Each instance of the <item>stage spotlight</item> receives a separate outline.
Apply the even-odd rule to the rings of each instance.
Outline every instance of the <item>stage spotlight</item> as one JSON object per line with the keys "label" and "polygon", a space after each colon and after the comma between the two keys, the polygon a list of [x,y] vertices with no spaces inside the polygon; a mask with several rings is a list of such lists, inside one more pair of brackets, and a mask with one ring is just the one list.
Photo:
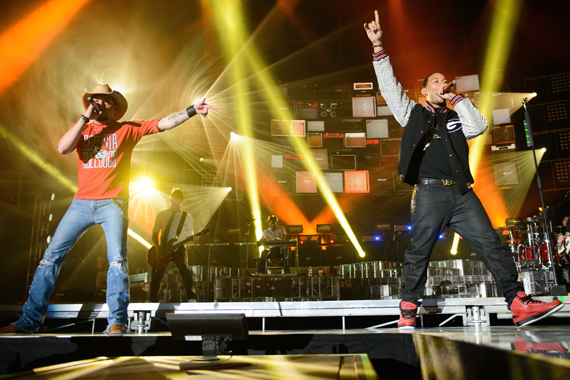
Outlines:
{"label": "stage spotlight", "polygon": [[227,192],[228,192],[232,191],[232,187],[227,187],[226,190],[227,188]]}
{"label": "stage spotlight", "polygon": [[380,241],[381,240],[380,236],[375,236],[375,241]]}
{"label": "stage spotlight", "polygon": [[137,190],[142,193],[147,193],[152,191],[153,190],[153,185],[152,181],[149,178],[145,177],[140,179],[136,182],[137,188]]}
{"label": "stage spotlight", "polygon": [[202,157],[201,156],[199,160],[202,162],[204,161],[204,158]]}
{"label": "stage spotlight", "polygon": [[544,148],[540,149],[544,152],[546,151],[546,148]]}

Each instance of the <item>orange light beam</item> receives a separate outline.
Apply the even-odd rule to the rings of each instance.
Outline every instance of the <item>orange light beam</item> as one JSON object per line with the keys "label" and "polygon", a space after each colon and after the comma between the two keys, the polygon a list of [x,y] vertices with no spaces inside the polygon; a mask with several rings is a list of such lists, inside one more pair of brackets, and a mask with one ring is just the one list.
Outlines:
{"label": "orange light beam", "polygon": [[62,30],[77,12],[88,0],[50,0],[10,28],[0,36],[0,94],[13,83]]}

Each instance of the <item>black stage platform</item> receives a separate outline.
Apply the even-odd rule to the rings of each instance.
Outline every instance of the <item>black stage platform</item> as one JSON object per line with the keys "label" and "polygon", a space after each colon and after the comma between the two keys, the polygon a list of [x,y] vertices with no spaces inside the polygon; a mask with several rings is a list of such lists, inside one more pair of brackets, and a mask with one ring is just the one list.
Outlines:
{"label": "black stage platform", "polygon": [[[281,361],[285,355],[339,355],[366,354],[380,379],[570,379],[570,327],[568,323],[569,302],[564,298],[565,307],[553,317],[519,330],[509,320],[504,300],[496,298],[481,299],[453,299],[425,300],[418,321],[419,326],[442,326],[419,328],[412,332],[402,332],[392,326],[397,317],[398,300],[232,303],[130,304],[129,313],[144,322],[140,312],[146,313],[148,323],[152,319],[151,328],[137,328],[135,318],[131,322],[131,334],[109,336],[101,333],[106,324],[106,304],[79,304],[51,305],[46,325],[53,330],[42,334],[0,335],[0,373],[15,374],[41,367],[81,360],[124,357],[146,357],[135,363],[148,363],[148,357],[167,357],[177,361],[182,356],[201,355],[201,342],[173,340],[163,317],[168,313],[238,313],[246,315],[250,331],[248,340],[230,342],[227,348],[239,356],[278,355]],[[21,306],[2,306],[0,310],[1,319],[6,324],[21,312]]]}
{"label": "black stage platform", "polygon": [[[380,379],[498,379],[570,379],[570,326],[537,326],[518,330],[514,327],[484,327],[480,329],[459,327],[417,329],[413,332],[401,332],[394,328],[375,330],[361,330],[275,331],[267,332],[251,331],[248,340],[231,342],[228,347],[236,355],[308,355],[367,354]],[[123,357],[171,357],[201,355],[201,343],[173,340],[169,333],[126,334],[121,336],[108,336],[101,333],[83,333],[61,334],[3,335],[0,339],[1,373],[16,373],[40,367],[87,359]]]}

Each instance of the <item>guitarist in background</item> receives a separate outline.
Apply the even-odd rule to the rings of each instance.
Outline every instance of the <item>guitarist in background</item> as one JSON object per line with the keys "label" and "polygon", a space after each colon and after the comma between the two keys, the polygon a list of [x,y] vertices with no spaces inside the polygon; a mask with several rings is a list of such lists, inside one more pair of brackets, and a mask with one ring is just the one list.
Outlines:
{"label": "guitarist in background", "polygon": [[[191,215],[181,211],[180,207],[184,199],[184,195],[180,189],[176,188],[171,191],[170,198],[171,205],[169,209],[159,212],[156,217],[152,235],[152,242],[159,255],[164,255],[167,243],[174,239],[174,244],[188,237],[193,235],[193,219]],[[196,293],[192,290],[193,284],[192,274],[186,264],[186,251],[183,244],[178,249],[171,253],[171,258],[163,267],[158,269],[152,267],[149,302],[158,302],[158,296],[161,280],[169,262],[172,261],[176,264],[183,280],[188,298],[188,302],[196,302]],[[194,236],[194,241],[199,240],[199,236]]]}

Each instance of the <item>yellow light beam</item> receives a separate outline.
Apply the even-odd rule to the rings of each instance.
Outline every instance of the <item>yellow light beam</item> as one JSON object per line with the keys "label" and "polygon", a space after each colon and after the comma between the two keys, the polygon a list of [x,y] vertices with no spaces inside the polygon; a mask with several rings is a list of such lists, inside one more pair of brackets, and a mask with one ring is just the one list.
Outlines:
{"label": "yellow light beam", "polygon": [[55,178],[67,188],[73,192],[76,192],[78,188],[76,184],[64,175],[61,171],[51,164],[49,163],[34,150],[30,148],[21,140],[2,125],[0,123],[0,137],[5,139],[15,147],[28,159],[50,175]]}
{"label": "yellow light beam", "polygon": [[[492,94],[498,90],[502,79],[502,71],[504,70],[510,51],[515,28],[522,4],[522,0],[498,0],[495,9],[485,57],[481,91],[481,98],[479,106],[479,110],[488,122],[492,120]],[[482,136],[475,139],[473,148],[471,153],[470,162],[471,169],[474,175],[477,173],[477,167],[483,153],[485,138]]]}
{"label": "yellow light beam", "polygon": [[[227,57],[236,57],[247,40],[247,29],[245,23],[244,5],[241,0],[237,0],[230,2],[219,0],[214,0],[215,25],[222,43],[223,50],[227,52]],[[250,107],[249,89],[246,81],[242,80],[247,74],[247,68],[242,60],[236,60],[231,67],[230,77],[235,84],[235,91],[238,96],[236,100],[238,128],[240,134],[247,137],[251,137],[251,129],[252,121]],[[261,238],[262,233],[261,214],[255,166],[255,152],[249,139],[244,139],[242,146],[244,163],[243,167],[245,175],[247,191],[252,215],[255,219],[255,231],[257,238]]]}
{"label": "yellow light beam", "polygon": [[[296,152],[303,154],[306,158],[304,162],[305,166],[312,174],[320,188],[321,192],[361,257],[366,256],[344,215],[344,214],[334,195],[330,189],[304,140],[292,138],[292,144]],[[265,69],[265,65],[253,43],[247,43],[241,51],[230,50],[234,58],[239,53],[244,53],[251,70],[255,73],[268,101],[275,105],[283,104],[285,100],[271,91],[277,84]],[[257,183],[253,166],[255,159],[246,138],[246,170],[251,170],[253,173],[246,172],[246,178],[250,192],[250,202],[252,202],[252,215],[257,218],[259,210],[259,201],[256,187]],[[232,14],[223,18],[231,22],[219,33],[223,37],[227,35],[243,38],[232,41],[231,47],[238,46],[243,46],[246,41],[245,34],[245,28],[236,24],[244,19],[236,16],[242,8],[240,4],[240,9],[223,9]],[[245,65],[239,60],[235,59],[231,62],[235,72],[239,72],[238,67],[244,67],[241,76],[235,75],[233,79],[240,81],[245,77]],[[245,84],[236,82],[237,93],[242,95],[237,99],[242,101],[244,92],[241,88]],[[291,114],[284,113],[280,118],[286,120],[292,120]],[[251,120],[241,119],[243,127],[251,125]],[[258,238],[262,231],[256,223],[256,231],[258,231]],[[238,105],[238,112],[242,112],[245,107]],[[243,135],[251,136],[247,129]],[[254,200],[251,193],[256,193]],[[233,27],[229,32],[227,26]],[[279,110],[284,107],[275,107]],[[236,0],[233,5],[238,4]]]}
{"label": "yellow light beam", "polygon": [[[502,73],[505,67],[510,51],[517,20],[521,9],[522,0],[498,0],[495,4],[495,8],[485,56],[479,109],[482,115],[488,122],[492,120],[492,96],[499,88],[502,78]],[[475,179],[479,163],[483,154],[485,143],[485,134],[489,133],[491,129],[490,127],[486,133],[473,140],[470,155],[470,168]],[[458,241],[457,235],[453,241]]]}

